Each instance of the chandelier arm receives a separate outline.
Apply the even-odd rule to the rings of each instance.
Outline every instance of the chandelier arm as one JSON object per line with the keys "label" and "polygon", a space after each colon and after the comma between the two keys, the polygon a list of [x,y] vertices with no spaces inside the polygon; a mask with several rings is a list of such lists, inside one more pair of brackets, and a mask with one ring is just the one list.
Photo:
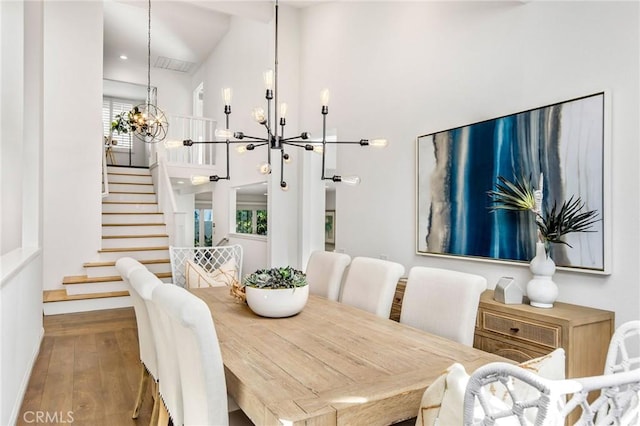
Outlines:
{"label": "chandelier arm", "polygon": [[284,147],[279,150],[281,151],[280,164],[281,173],[280,176],[280,185],[283,190],[287,187],[286,181],[284,179],[284,158],[285,154],[284,151]]}
{"label": "chandelier arm", "polygon": [[[188,142],[188,144],[185,144],[185,146],[189,146],[197,144],[222,144],[226,143],[226,141],[183,141],[183,144],[185,143],[184,142]],[[234,142],[232,141],[231,141],[229,142]]]}
{"label": "chandelier arm", "polygon": [[[303,143],[307,143],[309,142],[304,142],[305,138],[304,135],[305,137],[306,132],[302,133],[302,134],[286,138],[282,138],[281,141],[283,143],[294,142]],[[303,139],[301,140],[295,140],[297,139]]]}
{"label": "chandelier arm", "polygon": [[294,147],[305,149],[306,145],[310,145],[308,143],[301,141],[282,141],[282,144]]}
{"label": "chandelier arm", "polygon": [[325,105],[323,105],[322,110],[322,148],[322,154],[321,177],[322,180],[326,180],[325,174],[326,160],[326,119],[328,112],[328,107]]}
{"label": "chandelier arm", "polygon": [[[228,141],[221,141],[215,140],[217,141],[188,141],[188,143],[183,146],[188,146],[198,144],[224,144]],[[269,142],[263,138],[257,138],[255,139],[249,139],[249,143],[250,142],[260,141],[261,143],[255,145],[256,147],[265,145]],[[228,143],[233,144],[242,144],[247,142],[244,140],[229,140]],[[182,143],[187,142],[186,140]]]}
{"label": "chandelier arm", "polygon": [[269,142],[269,138],[259,137],[253,136],[243,135],[243,138],[240,140],[235,140],[230,142],[235,143],[242,143],[245,141],[255,142],[256,141],[267,143]]}
{"label": "chandelier arm", "polygon": [[369,145],[368,142],[364,143],[362,141],[326,141],[327,144],[357,144],[363,146],[367,146]]}

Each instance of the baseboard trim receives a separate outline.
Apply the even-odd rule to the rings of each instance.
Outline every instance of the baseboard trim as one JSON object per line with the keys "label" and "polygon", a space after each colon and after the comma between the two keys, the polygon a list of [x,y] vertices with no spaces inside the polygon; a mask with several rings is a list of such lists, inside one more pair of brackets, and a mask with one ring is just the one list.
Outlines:
{"label": "baseboard trim", "polygon": [[26,392],[35,363],[39,354],[42,343],[44,336],[44,328],[41,329],[37,343],[34,347],[28,368],[25,372],[25,374],[21,383],[17,398],[16,399],[16,403],[13,408],[10,416],[10,420],[9,424],[15,425],[17,422],[21,407],[23,403]]}

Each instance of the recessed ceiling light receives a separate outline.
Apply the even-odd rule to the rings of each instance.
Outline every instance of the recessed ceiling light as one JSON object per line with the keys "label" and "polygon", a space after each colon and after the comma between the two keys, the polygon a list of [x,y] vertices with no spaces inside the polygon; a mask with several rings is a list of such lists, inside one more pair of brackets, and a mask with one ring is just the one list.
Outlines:
{"label": "recessed ceiling light", "polygon": [[120,59],[125,60],[129,59],[128,58],[127,56],[123,54],[124,55],[120,55]]}
{"label": "recessed ceiling light", "polygon": [[177,184],[181,185],[184,184],[184,181],[177,181]]}

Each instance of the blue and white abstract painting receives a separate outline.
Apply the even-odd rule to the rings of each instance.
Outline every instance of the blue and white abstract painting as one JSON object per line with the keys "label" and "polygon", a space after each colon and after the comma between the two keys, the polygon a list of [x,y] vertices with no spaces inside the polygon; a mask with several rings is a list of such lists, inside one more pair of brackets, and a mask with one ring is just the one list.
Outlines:
{"label": "blue and white abstract painting", "polygon": [[552,244],[551,255],[557,266],[580,268],[603,271],[605,266],[603,222],[604,216],[604,92],[580,98],[444,131],[417,137],[417,228],[417,250],[419,254],[436,254],[528,262],[535,254],[536,228],[528,213],[499,210],[494,212],[490,210],[491,200],[487,193],[494,188],[498,175],[510,180],[529,176],[535,183],[542,172],[544,178],[544,209],[550,209],[556,202],[558,207],[572,196],[579,197],[586,203],[584,210],[597,210],[600,220],[591,228],[592,232],[568,234],[565,239],[572,247],[561,244]]}

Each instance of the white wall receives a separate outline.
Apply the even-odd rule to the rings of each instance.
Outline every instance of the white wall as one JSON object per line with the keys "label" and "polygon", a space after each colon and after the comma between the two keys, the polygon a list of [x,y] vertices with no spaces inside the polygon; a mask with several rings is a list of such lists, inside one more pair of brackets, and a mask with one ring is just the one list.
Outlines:
{"label": "white wall", "polygon": [[[363,178],[360,187],[337,186],[336,247],[353,256],[385,256],[410,268],[415,265],[437,266],[482,274],[493,287],[500,276],[511,275],[524,284],[531,277],[527,267],[415,255],[415,140],[417,136],[609,89],[612,95],[612,168],[610,176],[612,207],[607,218],[613,226],[613,272],[610,276],[560,271],[554,277],[560,288],[560,301],[615,310],[617,323],[640,317],[638,200],[639,80],[639,5],[635,2],[343,2],[323,4],[303,9],[301,74],[303,99],[311,99],[324,84],[332,89],[328,126],[336,127],[341,140],[384,135],[391,143],[384,152],[345,147],[339,153],[338,174],[358,174]],[[316,120],[316,103],[305,101],[302,125]]]}
{"label": "white wall", "polygon": [[[42,108],[43,6],[41,2],[0,2],[0,39],[2,43],[1,81],[2,101],[2,193],[2,231],[0,261],[0,424],[15,424],[33,365],[37,356],[43,332],[42,321],[42,272],[41,233],[42,178],[41,163],[42,137]],[[11,104],[10,110],[5,109],[7,99]],[[10,238],[5,232],[10,229]]]}
{"label": "white wall", "polygon": [[44,226],[43,245],[44,289],[61,288],[63,276],[83,274],[82,263],[96,259],[101,245],[101,167],[103,130],[101,121],[102,91],[102,2],[61,1],[44,3],[44,153],[43,173],[45,177],[44,186]]}
{"label": "white wall", "polygon": [[1,39],[1,78],[2,96],[0,102],[0,161],[0,212],[2,220],[0,222],[0,256],[21,247],[22,214],[22,187],[15,182],[21,182],[22,174],[22,162],[16,160],[22,158],[23,122],[23,99],[24,79],[23,56],[23,4],[18,2],[2,3],[1,26],[2,30]]}

